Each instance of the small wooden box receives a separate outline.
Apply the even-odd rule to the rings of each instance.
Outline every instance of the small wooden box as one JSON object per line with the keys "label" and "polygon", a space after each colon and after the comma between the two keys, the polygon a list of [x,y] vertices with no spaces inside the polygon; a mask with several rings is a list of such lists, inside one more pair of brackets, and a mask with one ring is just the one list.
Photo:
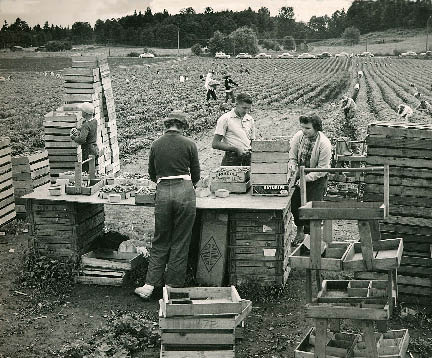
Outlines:
{"label": "small wooden box", "polygon": [[[400,330],[391,330],[385,333],[381,334],[377,342],[378,358],[402,358],[406,357],[406,353],[408,348],[409,340],[409,336],[408,329],[402,329]],[[354,348],[354,357],[362,357],[367,358],[367,352],[365,343],[359,340],[356,344]]]}
{"label": "small wooden box", "polygon": [[[342,357],[353,357],[354,347],[358,340],[359,336],[355,334],[345,333],[334,333],[331,337],[326,346],[326,352],[325,357],[331,358]],[[295,358],[315,358],[315,328],[311,328],[301,342],[296,348],[294,352],[295,354]]]}
{"label": "small wooden box", "polygon": [[253,184],[252,187],[252,195],[269,196],[289,196],[290,191],[292,187],[292,185],[288,184]]}
{"label": "small wooden box", "polygon": [[210,173],[210,178],[212,182],[240,183],[244,183],[249,181],[250,177],[250,166],[222,166],[215,170]]}
{"label": "small wooden box", "polygon": [[135,196],[135,204],[138,205],[149,204],[153,204],[155,203],[155,199],[156,191],[153,189],[146,187],[142,187],[136,191]]}
{"label": "small wooden box", "polygon": [[89,182],[89,186],[87,187],[81,186],[83,187],[78,187],[70,185],[66,185],[66,194],[75,195],[85,195],[89,196],[94,194],[98,192],[104,185],[104,180],[99,178],[97,179],[90,179]]}
{"label": "small wooden box", "polygon": [[[333,242],[329,243],[327,247],[321,256],[321,268],[319,268],[323,270],[338,271],[342,271],[343,267],[343,262],[353,244],[346,243],[340,242]],[[312,268],[311,260],[310,251],[304,244],[300,244],[294,251],[290,256],[290,263],[293,268],[303,268],[308,269]]]}
{"label": "small wooden box", "polygon": [[[403,250],[403,239],[398,238],[396,239],[392,239],[376,241],[373,242],[373,257],[372,265],[374,270],[389,270],[396,269],[400,266]],[[350,271],[367,271],[363,258],[361,243],[357,242],[352,245],[343,260],[343,269]]]}

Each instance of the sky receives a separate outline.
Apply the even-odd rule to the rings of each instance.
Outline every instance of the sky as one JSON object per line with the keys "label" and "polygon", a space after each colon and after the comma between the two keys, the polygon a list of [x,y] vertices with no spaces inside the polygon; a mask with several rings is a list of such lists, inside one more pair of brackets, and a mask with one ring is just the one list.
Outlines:
{"label": "sky", "polygon": [[228,10],[238,11],[243,10],[250,6],[253,10],[257,10],[263,6],[267,7],[273,16],[277,15],[279,9],[283,6],[290,6],[294,8],[295,17],[297,21],[308,21],[312,15],[320,16],[326,14],[330,15],[335,11],[343,8],[348,9],[353,0],[235,0],[220,0],[216,2],[207,0],[0,0],[0,20],[2,24],[6,20],[10,25],[18,17],[25,21],[31,26],[38,24],[42,25],[47,21],[51,24],[66,26],[71,25],[77,21],[87,21],[93,26],[97,19],[117,18],[131,13],[135,10],[144,12],[149,5],[153,12],[162,12],[165,8],[171,14],[178,13],[181,8],[192,7],[198,12],[203,12],[206,6],[211,6],[215,11]]}

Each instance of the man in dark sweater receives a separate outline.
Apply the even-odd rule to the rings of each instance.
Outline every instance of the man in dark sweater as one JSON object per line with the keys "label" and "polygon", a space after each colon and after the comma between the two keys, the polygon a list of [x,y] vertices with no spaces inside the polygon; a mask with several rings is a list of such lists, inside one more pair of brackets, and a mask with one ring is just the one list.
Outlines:
{"label": "man in dark sweater", "polygon": [[225,102],[226,104],[231,97],[231,103],[235,103],[235,99],[233,91],[233,88],[238,86],[239,85],[232,80],[230,75],[228,74],[229,75],[225,75],[225,79],[224,83],[225,89]]}
{"label": "man in dark sweater", "polygon": [[157,183],[155,210],[155,231],[153,239],[145,285],[135,289],[135,293],[145,299],[150,297],[155,286],[163,286],[163,275],[167,265],[167,272],[165,276],[165,285],[172,287],[183,287],[185,278],[190,241],[196,213],[196,200],[194,188],[200,177],[200,168],[196,144],[191,140],[183,136],[183,130],[188,129],[188,122],[185,114],[179,111],[175,111],[164,121],[165,129],[165,134],[152,143],[149,156],[149,173],[151,180]]}
{"label": "man in dark sweater", "polygon": [[[94,155],[96,160],[95,166],[97,164],[97,160],[99,153],[97,143],[97,122],[94,118],[94,105],[88,102],[86,102],[81,105],[81,109],[84,121],[80,129],[72,128],[71,131],[70,136],[72,140],[81,145],[82,153],[82,162],[88,159],[90,155]],[[83,166],[83,171],[88,171],[89,166],[87,162]]]}

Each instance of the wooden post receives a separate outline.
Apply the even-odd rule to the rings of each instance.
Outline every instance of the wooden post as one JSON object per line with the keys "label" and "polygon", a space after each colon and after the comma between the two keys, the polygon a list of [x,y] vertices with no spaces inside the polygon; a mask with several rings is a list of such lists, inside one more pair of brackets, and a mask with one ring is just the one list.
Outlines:
{"label": "wooden post", "polygon": [[333,242],[332,241],[333,232],[332,231],[332,220],[324,220],[323,234],[323,238],[324,242],[329,243]]}
{"label": "wooden post", "polygon": [[305,282],[306,290],[306,299],[308,303],[311,303],[312,301],[312,270],[310,269],[306,269],[306,278]]}
{"label": "wooden post", "polygon": [[315,321],[316,329],[315,348],[314,357],[317,358],[326,358],[327,333],[327,323],[328,325],[327,319],[316,319]]}
{"label": "wooden post", "polygon": [[366,356],[369,358],[378,358],[377,346],[374,333],[373,321],[367,320],[362,320],[362,323],[363,335],[366,346]]}
{"label": "wooden post", "polygon": [[306,185],[305,172],[305,168],[306,167],[302,166],[300,168],[300,187],[301,201],[301,205],[303,206],[305,205],[307,201],[306,192]]}
{"label": "wooden post", "polygon": [[369,223],[372,239],[373,242],[381,240],[381,235],[379,225],[379,221],[377,220],[370,220]]}
{"label": "wooden post", "polygon": [[358,220],[358,224],[361,244],[361,248],[364,262],[367,270],[372,272],[373,268],[373,249],[371,231],[369,226],[369,222],[365,220]]}
{"label": "wooden post", "polygon": [[96,170],[95,157],[94,155],[90,155],[89,158],[90,159],[89,164],[89,179],[92,180],[96,178]]}
{"label": "wooden post", "polygon": [[389,165],[384,165],[384,204],[385,206],[384,215],[386,218],[389,214]]}
{"label": "wooden post", "polygon": [[321,224],[321,220],[310,220],[310,251],[311,265],[311,269],[315,269],[317,270],[321,269],[321,249],[322,237]]}
{"label": "wooden post", "polygon": [[79,162],[75,164],[75,186],[77,189],[77,191],[80,191],[82,187],[82,164],[83,163]]}

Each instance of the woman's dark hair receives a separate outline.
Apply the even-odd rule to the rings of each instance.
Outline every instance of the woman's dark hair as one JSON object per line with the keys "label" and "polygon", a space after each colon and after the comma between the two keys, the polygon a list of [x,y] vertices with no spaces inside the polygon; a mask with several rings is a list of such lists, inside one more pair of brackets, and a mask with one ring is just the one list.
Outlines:
{"label": "woman's dark hair", "polygon": [[249,94],[243,93],[241,93],[237,95],[236,100],[237,103],[243,103],[252,104],[252,98]]}
{"label": "woman's dark hair", "polygon": [[322,121],[320,117],[315,113],[308,113],[310,114],[302,115],[299,118],[300,123],[304,124],[308,124],[311,123],[313,128],[317,131],[322,131]]}

